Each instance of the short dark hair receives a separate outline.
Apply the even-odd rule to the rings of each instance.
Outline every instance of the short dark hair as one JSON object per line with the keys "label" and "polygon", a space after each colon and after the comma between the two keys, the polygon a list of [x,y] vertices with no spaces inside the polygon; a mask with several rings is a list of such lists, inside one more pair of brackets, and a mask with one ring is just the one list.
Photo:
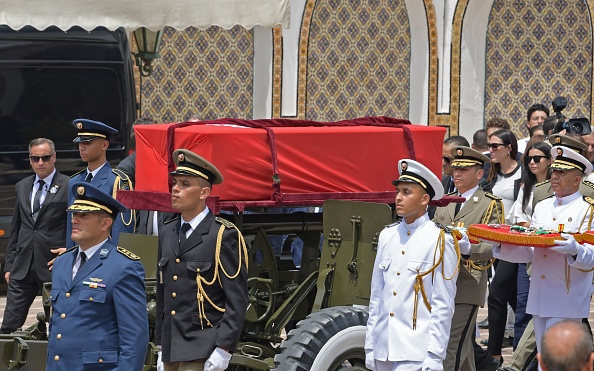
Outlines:
{"label": "short dark hair", "polygon": [[29,152],[30,151],[32,147],[44,144],[48,144],[53,155],[54,152],[55,154],[55,146],[54,142],[50,139],[44,138],[37,138],[30,141],[28,148]]}
{"label": "short dark hair", "polygon": [[530,106],[527,111],[527,121],[530,121],[530,119],[533,113],[537,111],[542,111],[546,113],[547,117],[550,115],[550,112],[548,108],[542,104],[538,103],[537,103]]}
{"label": "short dark hair", "polygon": [[447,138],[444,140],[444,144],[455,146],[464,146],[469,147],[470,145],[468,141],[465,137],[457,135],[458,136],[451,136]]}
{"label": "short dark hair", "polygon": [[540,130],[544,132],[543,125],[539,124],[534,126],[530,128],[529,129],[529,137],[531,138],[533,137],[535,132]]}
{"label": "short dark hair", "polygon": [[477,148],[485,150],[488,150],[488,141],[485,129],[481,129],[476,131],[473,135],[473,143],[476,149]]}
{"label": "short dark hair", "polygon": [[554,129],[558,121],[557,117],[554,115],[546,118],[543,123],[543,127],[544,135],[547,136],[551,134],[551,133]]}
{"label": "short dark hair", "polygon": [[487,121],[485,129],[488,130],[488,129],[493,127],[510,130],[511,126],[507,120],[497,117],[496,117]]}

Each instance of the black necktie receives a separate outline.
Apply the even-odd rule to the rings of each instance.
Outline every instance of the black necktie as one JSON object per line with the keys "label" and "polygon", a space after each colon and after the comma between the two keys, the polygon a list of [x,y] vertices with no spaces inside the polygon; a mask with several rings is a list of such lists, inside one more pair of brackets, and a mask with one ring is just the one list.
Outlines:
{"label": "black necktie", "polygon": [[85,180],[85,182],[89,182],[90,183],[93,177],[93,174],[90,172],[89,172],[86,177]]}
{"label": "black necktie", "polygon": [[80,264],[78,269],[80,272],[80,270],[86,262],[87,258],[86,254],[83,252],[81,252],[80,255],[81,259]]}
{"label": "black necktie", "polygon": [[[455,210],[455,217],[458,214],[461,208],[462,204],[463,203],[460,202],[456,203]],[[459,193],[457,196],[460,197]]]}
{"label": "black necktie", "polygon": [[180,235],[180,248],[185,243],[186,239],[186,233],[191,227],[192,226],[188,223],[184,223],[181,228]]}
{"label": "black necktie", "polygon": [[45,183],[41,178],[38,182],[39,186],[37,191],[36,192],[33,200],[33,204],[32,217],[34,222],[36,221],[39,211],[41,207],[40,199],[42,194]]}

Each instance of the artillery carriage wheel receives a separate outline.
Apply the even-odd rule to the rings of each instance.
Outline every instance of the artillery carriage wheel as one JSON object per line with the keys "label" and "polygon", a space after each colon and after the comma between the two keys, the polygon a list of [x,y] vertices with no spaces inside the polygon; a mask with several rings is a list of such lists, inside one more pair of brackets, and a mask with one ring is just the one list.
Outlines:
{"label": "artillery carriage wheel", "polygon": [[296,328],[290,331],[286,339],[281,344],[281,353],[274,357],[276,366],[274,370],[293,371],[360,371],[365,370],[365,354],[364,349],[366,325],[369,313],[365,310],[348,306],[327,308],[311,314],[297,324]]}

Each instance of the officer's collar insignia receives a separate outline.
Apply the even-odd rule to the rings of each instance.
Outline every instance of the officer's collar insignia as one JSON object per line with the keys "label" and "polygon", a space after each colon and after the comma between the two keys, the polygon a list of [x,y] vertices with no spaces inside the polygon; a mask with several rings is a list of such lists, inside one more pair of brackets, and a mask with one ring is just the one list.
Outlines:
{"label": "officer's collar insignia", "polygon": [[473,196],[473,201],[474,203],[478,203],[479,199],[476,195],[474,198]]}
{"label": "officer's collar insignia", "polygon": [[108,250],[108,249],[103,248],[102,250],[101,248],[100,255],[103,256],[107,256],[109,251]]}
{"label": "officer's collar insignia", "polygon": [[76,124],[77,129],[79,129],[79,130],[83,128],[83,124],[79,122],[79,123]]}
{"label": "officer's collar insignia", "polygon": [[96,283],[101,282],[103,281],[103,279],[97,278],[96,278],[88,278],[93,282],[98,282]]}
{"label": "officer's collar insignia", "polygon": [[457,149],[457,156],[463,156],[464,152],[463,149]]}
{"label": "officer's collar insignia", "polygon": [[185,159],[185,155],[183,153],[179,153],[178,156],[178,162],[183,162]]}
{"label": "officer's collar insignia", "polygon": [[80,186],[77,188],[77,192],[80,196],[84,195],[85,191],[85,190],[84,186]]}
{"label": "officer's collar insignia", "polygon": [[402,171],[406,171],[408,167],[408,166],[407,162],[403,161],[401,163],[401,169]]}

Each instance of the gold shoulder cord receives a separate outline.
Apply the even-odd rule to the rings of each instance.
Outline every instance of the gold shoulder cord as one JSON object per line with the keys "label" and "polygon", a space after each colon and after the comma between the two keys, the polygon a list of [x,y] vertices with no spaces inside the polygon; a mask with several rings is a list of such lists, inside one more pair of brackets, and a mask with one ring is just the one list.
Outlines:
{"label": "gold shoulder cord", "polygon": [[221,308],[214,303],[212,301],[206,293],[203,285],[209,286],[213,285],[218,279],[220,287],[223,288],[219,272],[219,268],[228,279],[233,279],[237,277],[241,271],[242,261],[243,259],[247,270],[248,262],[248,257],[247,248],[243,237],[238,228],[234,224],[233,227],[237,230],[238,236],[238,241],[240,245],[238,249],[238,267],[236,272],[232,275],[228,274],[221,263],[220,256],[223,235],[226,227],[225,225],[221,225],[218,233],[215,252],[215,263],[213,280],[209,281],[202,277],[198,269],[196,280],[198,290],[197,297],[198,311],[201,323],[201,328],[204,328],[203,320],[206,321],[207,326],[213,327],[211,323],[206,316],[205,311],[205,305],[204,300],[208,301],[213,308],[218,311],[224,313],[226,308]]}
{"label": "gold shoulder cord", "polygon": [[[588,231],[589,229],[590,231],[594,216],[594,206],[591,204],[589,208],[590,214],[588,221],[587,228]],[[566,259],[566,283],[568,293],[569,291],[569,277],[570,272],[569,269],[569,265]],[[594,271],[594,267],[588,270],[578,269],[582,272],[586,273]],[[586,216],[584,216],[584,218],[581,224],[585,221]]]}
{"label": "gold shoulder cord", "polygon": [[[117,196],[117,192],[120,188],[120,183],[123,179],[119,176],[121,175],[116,175],[116,178],[113,185],[112,193],[112,197],[115,199]],[[132,209],[130,209],[130,219],[127,223],[124,219],[123,213],[119,213],[122,221],[125,226],[129,226],[135,219],[136,210]],[[133,186],[129,178],[124,181],[128,182],[129,190],[133,190]]]}
{"label": "gold shoulder cord", "polygon": [[[490,204],[488,208],[481,221],[481,224],[488,224],[492,214],[495,209],[497,211],[498,221],[499,224],[505,224],[504,211],[504,206],[501,202],[501,212],[499,212],[499,208],[497,206],[497,200],[493,200]],[[474,263],[474,261],[469,259],[466,264],[469,271],[473,270],[472,269],[480,271],[485,271],[491,268],[491,267],[496,259],[490,259],[488,264],[484,266],[481,266]]]}
{"label": "gold shoulder cord", "polygon": [[[422,273],[417,269],[416,283],[414,285],[415,296],[414,297],[414,304],[412,322],[412,326],[413,330],[416,330],[416,326],[418,310],[418,295],[420,291],[425,305],[428,309],[430,313],[432,309],[424,289],[423,277],[431,273],[433,275],[438,266],[443,263],[445,248],[445,231],[441,229],[434,253],[434,262],[439,249],[440,256],[436,263],[428,270]],[[457,258],[457,262],[455,266],[456,267],[451,277],[446,277],[444,269],[442,269],[442,277],[446,280],[451,280],[455,277],[459,267],[461,256],[457,237],[460,236],[460,232],[455,229],[452,233],[453,243]]]}

